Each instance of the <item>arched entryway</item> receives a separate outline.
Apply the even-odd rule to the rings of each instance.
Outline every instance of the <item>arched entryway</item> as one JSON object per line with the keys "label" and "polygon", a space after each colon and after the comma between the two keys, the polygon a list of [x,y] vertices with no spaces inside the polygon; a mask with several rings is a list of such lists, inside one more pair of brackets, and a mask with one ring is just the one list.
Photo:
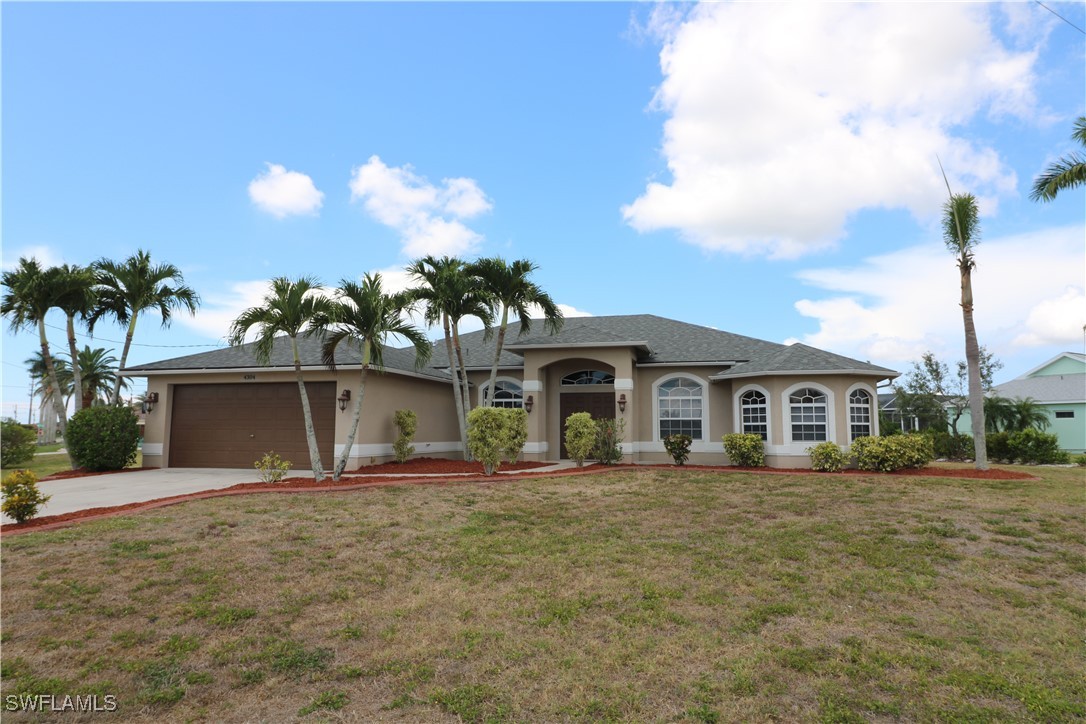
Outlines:
{"label": "arched entryway", "polygon": [[587,412],[595,419],[613,419],[615,415],[615,395],[614,386],[615,378],[612,372],[597,365],[590,364],[562,375],[559,381],[560,396],[559,400],[560,430],[560,458],[569,459],[565,444],[566,421],[570,415],[580,412]]}

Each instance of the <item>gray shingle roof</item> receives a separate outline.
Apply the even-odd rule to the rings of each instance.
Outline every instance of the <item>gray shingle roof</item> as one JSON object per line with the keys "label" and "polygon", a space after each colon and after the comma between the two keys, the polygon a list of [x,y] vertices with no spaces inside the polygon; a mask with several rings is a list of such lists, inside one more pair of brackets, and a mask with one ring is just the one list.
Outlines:
{"label": "gray shingle roof", "polygon": [[724,379],[769,374],[777,374],[800,371],[808,373],[813,372],[838,372],[845,371],[894,377],[899,376],[896,371],[815,348],[799,343],[766,353],[715,375],[710,379]]}
{"label": "gray shingle roof", "polygon": [[1031,398],[1038,402],[1086,402],[1086,374],[1069,374],[1067,375],[1048,375],[1015,379],[994,387],[994,394],[1011,399],[1022,398]]}

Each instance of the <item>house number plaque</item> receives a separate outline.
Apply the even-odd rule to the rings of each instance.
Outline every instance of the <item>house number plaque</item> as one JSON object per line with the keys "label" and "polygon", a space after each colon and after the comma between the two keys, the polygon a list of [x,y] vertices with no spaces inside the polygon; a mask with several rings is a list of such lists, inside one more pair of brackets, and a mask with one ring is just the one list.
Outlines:
{"label": "house number plaque", "polygon": [[250,373],[248,374],[244,374],[243,376],[243,380],[248,381],[253,381],[257,378],[256,374]]}

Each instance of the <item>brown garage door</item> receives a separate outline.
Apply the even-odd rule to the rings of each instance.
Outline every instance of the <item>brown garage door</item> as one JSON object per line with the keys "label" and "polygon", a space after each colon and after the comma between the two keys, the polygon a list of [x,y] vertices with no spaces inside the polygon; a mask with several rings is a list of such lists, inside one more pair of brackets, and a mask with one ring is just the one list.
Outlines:
{"label": "brown garage door", "polygon": [[[169,458],[169,467],[203,467],[248,468],[266,452],[271,451],[292,462],[295,470],[306,470],[311,467],[298,387],[296,383],[249,383],[242,384],[175,385],[173,392]],[[335,383],[307,383],[306,387],[322,461],[326,469],[332,469],[336,404]]]}

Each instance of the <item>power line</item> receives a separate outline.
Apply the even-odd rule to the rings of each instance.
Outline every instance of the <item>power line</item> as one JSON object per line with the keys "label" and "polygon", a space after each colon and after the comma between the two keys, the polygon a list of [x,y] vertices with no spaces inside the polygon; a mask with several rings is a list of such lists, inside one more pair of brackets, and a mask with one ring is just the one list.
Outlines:
{"label": "power line", "polygon": [[1058,13],[1047,6],[1039,0],[1035,0],[1036,3],[1057,17],[1076,30],[1086,36],[1086,31],[1076,25]]}
{"label": "power line", "polygon": [[[166,345],[156,344],[133,343],[130,346],[142,347],[161,348],[205,348],[209,347],[220,348],[226,346],[225,343],[207,344]],[[76,336],[92,341],[99,341],[108,342],[114,344],[125,344],[120,340],[116,340],[88,335],[76,331]],[[44,326],[67,333],[67,328],[49,324]]]}

